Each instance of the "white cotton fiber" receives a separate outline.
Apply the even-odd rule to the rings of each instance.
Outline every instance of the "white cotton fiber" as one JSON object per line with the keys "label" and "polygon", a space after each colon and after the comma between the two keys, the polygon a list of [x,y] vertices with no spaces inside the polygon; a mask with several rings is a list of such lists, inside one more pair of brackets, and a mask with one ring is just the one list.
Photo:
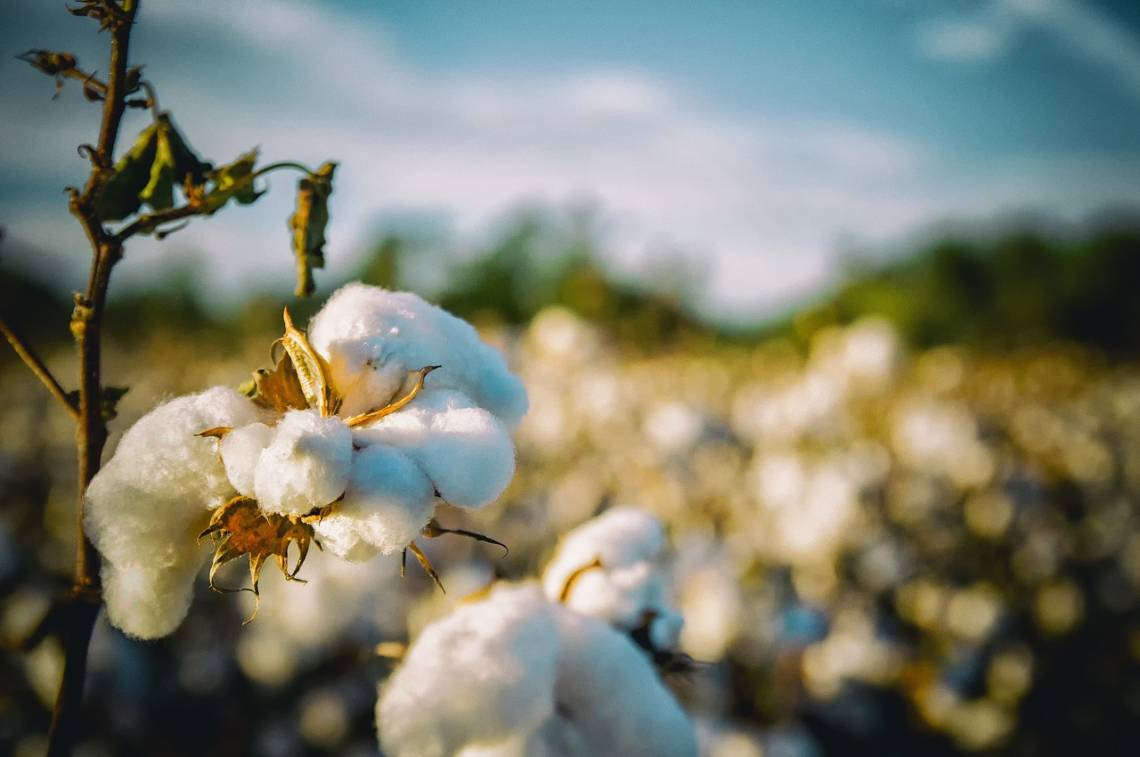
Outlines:
{"label": "white cotton fiber", "polygon": [[479,407],[460,392],[443,389],[429,389],[422,392],[405,408],[372,424],[355,430],[354,437],[358,445],[387,444],[398,448],[416,462],[427,475],[444,500],[453,505],[468,508],[482,507],[499,497],[510,482],[515,468],[514,445],[506,428],[494,415]]}
{"label": "white cotton fiber", "polygon": [[532,740],[537,748],[528,749],[529,754],[568,755],[593,755],[606,754],[653,757],[695,757],[697,750],[695,733],[687,716],[660,680],[654,668],[639,648],[625,635],[596,619],[558,607],[556,614],[560,647],[554,714]]}
{"label": "white cotton fiber", "polygon": [[343,493],[348,482],[352,453],[352,434],[342,420],[335,417],[323,417],[314,410],[289,411],[274,429],[272,441],[260,454],[255,473],[255,495],[261,509],[268,512],[296,515],[304,514],[333,502]]}
{"label": "white cotton fiber", "polygon": [[344,399],[342,414],[352,415],[383,406],[392,400],[410,373],[430,365],[443,366],[428,377],[427,386],[455,389],[468,395],[511,427],[517,424],[527,409],[526,392],[518,378],[509,371],[501,354],[482,341],[471,325],[413,294],[354,283],[337,290],[311,322],[308,335],[315,349],[329,361],[334,385]]}
{"label": "white cotton fiber", "polygon": [[[208,511],[229,499],[235,492],[227,478],[214,439],[195,437],[196,433],[218,426],[246,425],[258,419],[260,411],[244,396],[226,387],[215,387],[202,393],[181,397],[159,406],[136,422],[123,436],[111,460],[95,476],[86,492],[85,529],[104,559],[103,579],[108,592],[108,614],[112,624],[140,637],[151,638],[168,633],[184,616],[193,576],[202,559],[193,539],[208,521]],[[164,596],[149,596],[160,591]]]}
{"label": "white cotton fiber", "polygon": [[110,622],[128,635],[143,639],[156,639],[172,633],[186,616],[192,599],[194,582],[204,554],[195,548],[191,537],[190,548],[186,550],[181,561],[167,566],[155,566],[142,555],[139,561],[121,564],[105,563],[101,573],[105,606]]}
{"label": "white cotton fiber", "polygon": [[243,496],[255,497],[255,474],[257,463],[263,450],[268,446],[273,437],[273,429],[262,423],[253,423],[232,430],[219,441],[219,448],[226,474],[234,488]]}
{"label": "white cotton fiber", "polygon": [[396,757],[461,754],[470,757],[616,755],[686,757],[696,754],[695,734],[687,717],[660,681],[652,665],[630,639],[599,620],[579,614],[546,600],[535,585],[498,586],[487,599],[464,606],[423,630],[399,668],[383,686],[377,708],[377,724],[382,750]]}
{"label": "white cotton fiber", "polygon": [[487,600],[461,606],[450,615],[424,629],[399,668],[384,685],[377,706],[377,727],[383,751],[396,757],[434,757],[457,754],[467,745],[489,746],[533,733],[554,714],[554,695],[559,643],[552,608],[535,586],[497,588]]}
{"label": "white cotton fiber", "polygon": [[[543,574],[543,584],[546,595],[553,601],[564,601],[567,606],[581,613],[603,620],[630,632],[649,622],[650,641],[659,649],[671,648],[677,644],[683,619],[669,603],[667,571],[659,564],[666,545],[663,525],[654,516],[635,508],[619,507],[611,510],[573,530],[564,537]],[[584,568],[599,560],[600,567]]]}
{"label": "white cotton fiber", "polygon": [[384,445],[374,445],[354,452],[349,482],[343,500],[337,503],[335,510],[314,526],[322,546],[337,555],[352,560],[367,559],[377,553],[390,554],[403,549],[416,537],[431,518],[435,505],[433,486],[420,468],[407,456],[397,449]]}

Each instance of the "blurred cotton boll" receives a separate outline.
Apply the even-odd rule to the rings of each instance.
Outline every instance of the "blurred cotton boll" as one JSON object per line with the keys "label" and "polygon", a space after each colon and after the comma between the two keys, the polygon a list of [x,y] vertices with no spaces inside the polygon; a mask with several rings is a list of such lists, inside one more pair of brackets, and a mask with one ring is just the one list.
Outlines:
{"label": "blurred cotton boll", "polygon": [[536,585],[503,586],[496,587],[487,599],[463,606],[423,631],[394,675],[384,684],[377,707],[377,725],[383,750],[398,757],[458,754],[575,755],[614,754],[649,755],[696,755],[696,741],[690,722],[658,679],[650,663],[629,639],[602,622],[549,602]]}
{"label": "blurred cotton boll", "polygon": [[543,574],[543,589],[550,601],[557,601],[578,612],[598,618],[627,631],[634,631],[648,623],[648,638],[654,649],[670,649],[676,645],[683,623],[682,618],[670,603],[667,571],[661,563],[666,544],[664,528],[660,521],[648,513],[629,507],[617,507],[573,530],[563,538]]}

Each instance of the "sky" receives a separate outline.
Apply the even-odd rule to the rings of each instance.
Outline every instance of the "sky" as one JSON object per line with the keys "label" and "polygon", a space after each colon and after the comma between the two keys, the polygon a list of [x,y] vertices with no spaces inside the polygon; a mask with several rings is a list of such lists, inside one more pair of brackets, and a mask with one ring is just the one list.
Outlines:
{"label": "sky", "polygon": [[[327,256],[331,278],[349,275],[379,233],[427,220],[445,230],[459,247],[494,238],[522,207],[593,211],[609,264],[622,271],[650,270],[655,262],[680,255],[704,272],[702,310],[734,320],[773,314],[831,285],[850,250],[890,250],[945,222],[984,225],[1020,212],[1076,223],[1105,208],[1136,204],[1140,185],[1140,3],[1099,0],[726,0],[703,2],[429,0],[143,0],[131,53],[201,155],[222,163],[255,145],[268,160],[339,161]],[[73,148],[96,137],[99,112],[71,85],[54,101],[52,82],[12,57],[32,47],[73,50],[84,67],[105,70],[105,39],[49,1],[10,0],[15,22],[0,27],[0,221],[10,240],[8,254],[74,288],[85,277],[86,253],[80,230],[67,216],[62,186],[82,182],[86,166]],[[128,287],[155,281],[172,262],[197,261],[213,297],[230,299],[251,287],[289,288],[292,272],[285,221],[291,211],[294,177],[272,177],[270,194],[253,208],[228,208],[158,244],[135,243],[117,274]],[[147,115],[135,112],[124,128],[125,137],[145,127]]]}

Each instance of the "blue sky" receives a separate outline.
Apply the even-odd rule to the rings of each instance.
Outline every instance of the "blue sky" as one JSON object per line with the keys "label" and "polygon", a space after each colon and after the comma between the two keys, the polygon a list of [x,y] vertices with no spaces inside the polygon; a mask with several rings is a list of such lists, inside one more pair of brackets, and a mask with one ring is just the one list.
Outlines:
{"label": "blue sky", "polygon": [[[1104,207],[1137,201],[1140,179],[1140,4],[1057,0],[812,0],[691,2],[522,2],[517,0],[428,2],[260,0],[144,0],[133,54],[200,153],[222,161],[258,143],[266,159],[340,160],[328,262],[335,272],[348,272],[385,219],[427,215],[445,224],[461,244],[476,244],[522,205],[595,208],[613,265],[633,270],[669,255],[687,255],[707,271],[706,310],[730,317],[774,312],[833,281],[839,256],[853,246],[889,249],[947,219],[986,224],[1009,213],[1029,210],[1075,222]],[[73,87],[53,103],[50,83],[10,57],[29,47],[74,49],[88,67],[104,68],[99,38],[52,3],[16,0],[17,23],[0,30],[0,96],[7,105],[0,126],[0,220],[13,238],[39,251],[32,262],[63,278],[82,277],[83,241],[65,217],[60,186],[81,180],[84,166],[72,147],[94,137],[98,116]],[[137,284],[153,279],[168,261],[202,253],[213,291],[230,295],[251,282],[287,288],[290,274],[284,219],[290,211],[292,178],[280,178],[269,198],[252,209],[230,209],[169,239],[161,251],[149,243],[135,247],[123,278]],[[146,124],[137,114],[127,132]]]}

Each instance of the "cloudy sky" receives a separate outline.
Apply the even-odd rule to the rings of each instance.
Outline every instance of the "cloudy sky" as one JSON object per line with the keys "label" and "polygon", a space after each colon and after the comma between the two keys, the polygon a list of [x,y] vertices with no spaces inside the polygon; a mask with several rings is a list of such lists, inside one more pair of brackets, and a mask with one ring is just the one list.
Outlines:
{"label": "cloudy sky", "polygon": [[[328,258],[334,273],[348,273],[378,230],[411,217],[437,220],[463,244],[477,244],[522,205],[595,208],[613,265],[630,270],[672,253],[690,256],[708,272],[707,310],[728,316],[773,312],[828,284],[844,249],[887,248],[941,221],[989,222],[1011,212],[1032,211],[1076,222],[1099,209],[1138,201],[1140,186],[1140,4],[1123,0],[786,0],[525,2],[510,0],[144,0],[132,52],[200,153],[219,162],[259,144],[265,159],[339,160]],[[75,286],[83,276],[84,242],[67,217],[61,186],[82,181],[85,165],[73,147],[95,138],[99,113],[71,86],[54,102],[51,82],[11,57],[30,47],[74,50],[85,67],[104,70],[102,39],[51,1],[16,0],[0,33],[0,223],[30,263]],[[293,177],[280,176],[268,198],[252,208],[232,208],[157,245],[136,244],[122,270],[130,283],[146,282],[169,260],[200,250],[214,291],[224,297],[253,282],[289,288],[291,270],[284,221],[291,209]],[[133,113],[126,135],[146,125],[146,115]]]}

